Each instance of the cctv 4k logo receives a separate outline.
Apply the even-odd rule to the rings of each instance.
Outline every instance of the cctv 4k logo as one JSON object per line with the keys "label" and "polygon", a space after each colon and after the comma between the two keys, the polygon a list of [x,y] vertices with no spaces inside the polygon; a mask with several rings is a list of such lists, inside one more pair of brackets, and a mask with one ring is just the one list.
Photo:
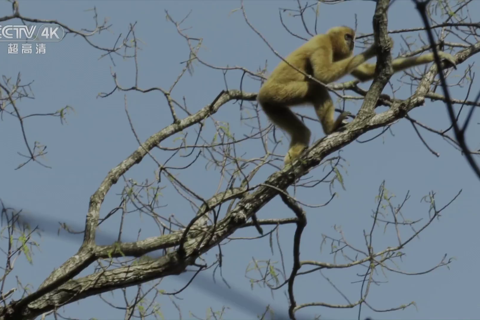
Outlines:
{"label": "cctv 4k logo", "polygon": [[65,34],[64,29],[60,26],[52,24],[44,24],[42,25],[0,25],[0,41],[7,42],[27,42],[31,41],[44,42],[59,42],[64,38]]}

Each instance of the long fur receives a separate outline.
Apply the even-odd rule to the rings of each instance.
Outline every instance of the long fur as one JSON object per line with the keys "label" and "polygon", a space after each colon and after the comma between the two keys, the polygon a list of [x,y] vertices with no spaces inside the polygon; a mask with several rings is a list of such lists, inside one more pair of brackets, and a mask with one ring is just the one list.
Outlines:
{"label": "long fur", "polygon": [[[334,114],[334,105],[327,89],[323,86],[307,78],[304,74],[312,76],[323,84],[327,84],[339,80],[349,73],[361,81],[367,81],[374,78],[376,65],[365,62],[376,55],[376,48],[374,44],[365,51],[355,56],[353,54],[355,35],[354,29],[344,26],[329,29],[326,34],[316,35],[285,58],[287,62],[281,61],[260,89],[257,99],[266,114],[274,124],[289,134],[291,138],[289,150],[285,158],[285,164],[292,162],[308,147],[311,134],[310,130],[301,122],[289,108],[296,106],[307,104],[313,105],[326,135],[338,130],[349,113],[344,111],[335,121]],[[397,72],[418,65],[433,62],[433,54],[430,53],[422,56],[410,58],[400,58],[393,61],[393,70]],[[440,52],[441,58],[454,65],[454,58],[448,54]]]}

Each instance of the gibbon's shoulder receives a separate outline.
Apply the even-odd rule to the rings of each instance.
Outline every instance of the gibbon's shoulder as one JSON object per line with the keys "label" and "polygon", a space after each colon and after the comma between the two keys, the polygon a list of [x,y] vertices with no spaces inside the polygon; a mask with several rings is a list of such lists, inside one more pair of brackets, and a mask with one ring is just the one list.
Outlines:
{"label": "gibbon's shoulder", "polygon": [[312,53],[320,49],[327,50],[329,51],[332,50],[332,46],[330,37],[326,34],[318,34],[307,41],[303,46],[299,48],[301,50],[302,48],[310,53]]}
{"label": "gibbon's shoulder", "polygon": [[307,43],[315,45],[329,45],[331,44],[331,40],[329,35],[327,34],[318,34],[309,39],[309,40]]}
{"label": "gibbon's shoulder", "polygon": [[330,37],[325,34],[319,34],[311,38],[301,46],[292,52],[290,56],[293,58],[294,57],[308,58],[312,54],[319,49],[331,50],[331,46]]}
{"label": "gibbon's shoulder", "polygon": [[330,38],[327,34],[318,34],[313,37],[289,54],[285,59],[288,62],[282,61],[280,62],[270,75],[269,79],[270,81],[274,79],[281,82],[288,81],[299,81],[304,80],[304,76],[300,73],[291,68],[292,66],[308,73],[309,63],[310,58],[314,55],[317,54],[319,49],[323,49],[323,50],[327,56],[331,55],[332,48]]}

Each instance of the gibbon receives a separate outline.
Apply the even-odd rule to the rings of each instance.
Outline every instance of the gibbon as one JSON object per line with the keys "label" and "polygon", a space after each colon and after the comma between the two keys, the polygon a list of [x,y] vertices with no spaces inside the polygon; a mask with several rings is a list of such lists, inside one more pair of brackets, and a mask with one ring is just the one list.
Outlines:
{"label": "gibbon", "polygon": [[[288,133],[291,138],[289,150],[284,160],[286,166],[297,158],[309,144],[311,132],[289,108],[305,104],[312,104],[321,123],[325,134],[327,135],[340,129],[344,125],[343,121],[351,113],[343,112],[335,121],[334,116],[334,105],[327,89],[303,75],[299,70],[325,84],[336,81],[346,75],[350,74],[361,81],[367,81],[373,79],[375,74],[375,64],[366,63],[367,60],[376,56],[377,50],[375,44],[360,54],[353,56],[355,33],[353,29],[345,26],[331,28],[326,34],[316,35],[292,53],[276,67],[259,91],[257,99],[269,119],[277,126]],[[392,62],[394,73],[414,66],[428,63],[434,61],[433,52],[421,56],[409,58],[398,58]],[[449,54],[439,51],[440,58],[449,62],[451,66],[455,66],[455,59]]]}

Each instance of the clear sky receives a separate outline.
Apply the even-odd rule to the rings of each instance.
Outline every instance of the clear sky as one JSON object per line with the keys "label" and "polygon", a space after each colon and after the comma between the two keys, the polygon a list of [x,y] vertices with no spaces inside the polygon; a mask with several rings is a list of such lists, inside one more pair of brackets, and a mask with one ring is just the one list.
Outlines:
{"label": "clear sky", "polygon": [[[429,274],[411,277],[390,273],[377,276],[384,282],[372,286],[369,301],[374,308],[386,309],[416,301],[416,306],[399,312],[376,314],[364,307],[362,317],[370,316],[375,319],[473,319],[479,316],[478,290],[480,286],[478,249],[480,217],[479,181],[458,151],[436,136],[423,132],[425,138],[441,157],[434,157],[424,146],[408,122],[404,119],[392,126],[392,132],[369,143],[352,143],[343,149],[342,155],[348,162],[344,176],[346,190],[336,185],[338,196],[326,207],[307,210],[309,220],[302,242],[302,259],[335,262],[327,245],[320,251],[321,235],[337,236],[333,226],[341,226],[350,242],[363,246],[363,230],[369,229],[379,186],[385,179],[388,190],[397,195],[396,204],[400,204],[409,190],[411,196],[402,213],[411,219],[428,219],[428,204],[419,201],[433,189],[440,208],[463,189],[462,195],[420,237],[409,244],[400,267],[405,272],[420,272],[435,266],[445,254],[456,259],[450,268],[440,268]],[[16,152],[26,153],[18,122],[5,116],[0,125],[2,159],[0,169],[0,198],[8,204],[40,217],[70,222],[79,228],[84,224],[89,199],[109,170],[130,154],[138,145],[130,129],[124,109],[124,93],[116,93],[105,99],[97,98],[98,93],[113,90],[112,69],[117,73],[119,83],[126,87],[134,85],[134,65],[132,60],[115,59],[115,66],[79,37],[69,36],[61,42],[48,44],[46,55],[7,55],[7,43],[0,43],[1,75],[15,79],[19,71],[24,82],[31,81],[35,99],[25,99],[18,103],[24,112],[53,112],[67,105],[76,108],[64,126],[55,118],[30,118],[25,122],[30,141],[39,141],[48,146],[47,169],[32,163],[19,170],[14,170],[23,159]],[[191,11],[185,26],[190,26],[189,35],[204,39],[201,56],[205,61],[218,66],[234,65],[256,70],[267,62],[270,70],[280,61],[245,22],[238,1],[20,1],[21,14],[33,18],[56,19],[76,29],[94,29],[91,8],[96,6],[100,19],[107,16],[113,25],[110,31],[93,38],[94,43],[104,46],[113,45],[119,33],[127,32],[129,23],[139,22],[135,33],[143,42],[139,58],[139,85],[144,88],[159,86],[168,88],[178,75],[189,55],[188,46],[171,22],[165,20],[165,9],[178,21]],[[281,260],[276,247],[273,257],[267,239],[252,241],[234,241],[223,247],[223,275],[233,289],[277,307],[286,305],[285,287],[272,295],[268,289],[257,287],[251,291],[249,280],[244,275],[252,259]],[[62,241],[61,237],[45,234],[40,241],[42,251],[35,253],[33,266],[23,258],[16,262],[15,272],[24,284],[31,283],[35,288],[56,268],[76,252],[81,241]],[[295,38],[282,29],[278,14],[278,8],[296,8],[296,1],[246,1],[245,6],[250,21],[283,57],[303,43]],[[141,141],[172,122],[164,96],[154,92],[149,94],[127,93],[128,108]],[[191,111],[195,112],[212,101],[225,86],[222,73],[196,63],[193,76],[186,76],[174,92],[178,101],[185,97]],[[318,32],[323,32],[335,25],[354,26],[356,13],[359,32],[370,33],[375,3],[366,1],[354,1],[337,5],[320,5]],[[226,316],[231,319],[252,318],[251,313],[192,285],[176,301],[187,319],[190,311],[202,317],[210,305],[217,311],[223,305],[232,306]],[[318,273],[296,279],[297,303],[320,301],[335,304],[346,304],[345,300]],[[219,173],[201,162],[194,168],[178,174],[181,180],[207,199],[214,194],[219,184]],[[66,306],[64,315],[76,318],[121,319],[124,312],[107,307],[97,296]],[[397,0],[389,14],[389,30],[422,25],[411,1]],[[353,302],[360,297],[359,269],[323,272]],[[448,127],[448,118],[444,104],[426,101],[426,106],[413,111],[411,116],[431,126],[442,129]],[[183,222],[194,216],[191,207],[165,182],[163,215],[174,215]],[[230,103],[214,116],[216,121],[227,121],[236,137],[249,133],[249,128],[241,122],[238,104]],[[125,240],[134,240],[140,227],[143,238],[157,234],[149,219],[135,215],[130,218]],[[308,307],[297,316],[318,314],[327,319],[356,318],[358,309],[340,310]],[[328,185],[298,192],[298,199],[310,204],[321,204],[329,199]],[[288,275],[291,267],[293,226],[281,227],[281,243]],[[276,198],[259,212],[259,218],[289,217],[293,214]],[[156,166],[147,159],[125,176],[141,181],[152,178]],[[379,231],[375,245],[375,251],[395,245],[395,234],[389,228],[384,235]],[[102,215],[117,205],[122,183],[120,179],[103,204]],[[169,297],[158,297],[164,315],[169,319],[178,317]],[[172,278],[161,283],[160,289],[170,292],[180,289],[185,281]],[[250,156],[263,155],[260,144],[251,142],[238,149]],[[238,89],[242,73],[232,72],[227,75],[229,89]],[[107,225],[101,226],[100,231],[115,237],[119,221],[114,219]],[[300,20],[286,17],[286,22],[305,37]],[[258,91],[258,82],[247,79],[242,88],[249,93]],[[318,124],[310,122],[313,138],[320,139],[324,135]],[[402,99],[409,96],[410,88],[406,84],[394,94]],[[3,0],[0,4],[1,16],[11,12],[11,4]],[[467,88],[451,90],[455,98],[464,99]],[[346,109],[356,114],[361,104],[349,102]],[[469,134],[474,137],[479,135],[478,116]],[[474,1],[470,6],[470,13],[480,12],[480,2]],[[121,303],[120,292],[103,296]],[[255,236],[255,231],[242,231],[234,236]],[[396,55],[403,40],[394,37]],[[275,153],[284,154],[288,145],[284,142]],[[212,123],[207,122],[207,136],[213,137]],[[479,58],[474,56],[470,62],[476,61],[473,71],[478,72]],[[270,169],[259,176],[257,183],[274,171]],[[220,279],[208,289],[226,286]],[[314,116],[313,109],[300,109],[305,115]],[[317,168],[311,175],[322,177],[322,168]],[[479,81],[471,87],[474,94],[480,90]],[[206,259],[213,259],[218,252],[212,250]],[[449,81],[453,82],[462,74],[459,70]],[[372,137],[379,132],[372,132],[361,138]],[[478,141],[472,140],[471,145],[478,148]],[[112,243],[102,237],[101,244]],[[6,287],[16,286],[12,279]],[[159,159],[165,160],[166,156],[158,153]],[[391,82],[398,87],[398,78]],[[168,144],[176,145],[172,138]]]}

